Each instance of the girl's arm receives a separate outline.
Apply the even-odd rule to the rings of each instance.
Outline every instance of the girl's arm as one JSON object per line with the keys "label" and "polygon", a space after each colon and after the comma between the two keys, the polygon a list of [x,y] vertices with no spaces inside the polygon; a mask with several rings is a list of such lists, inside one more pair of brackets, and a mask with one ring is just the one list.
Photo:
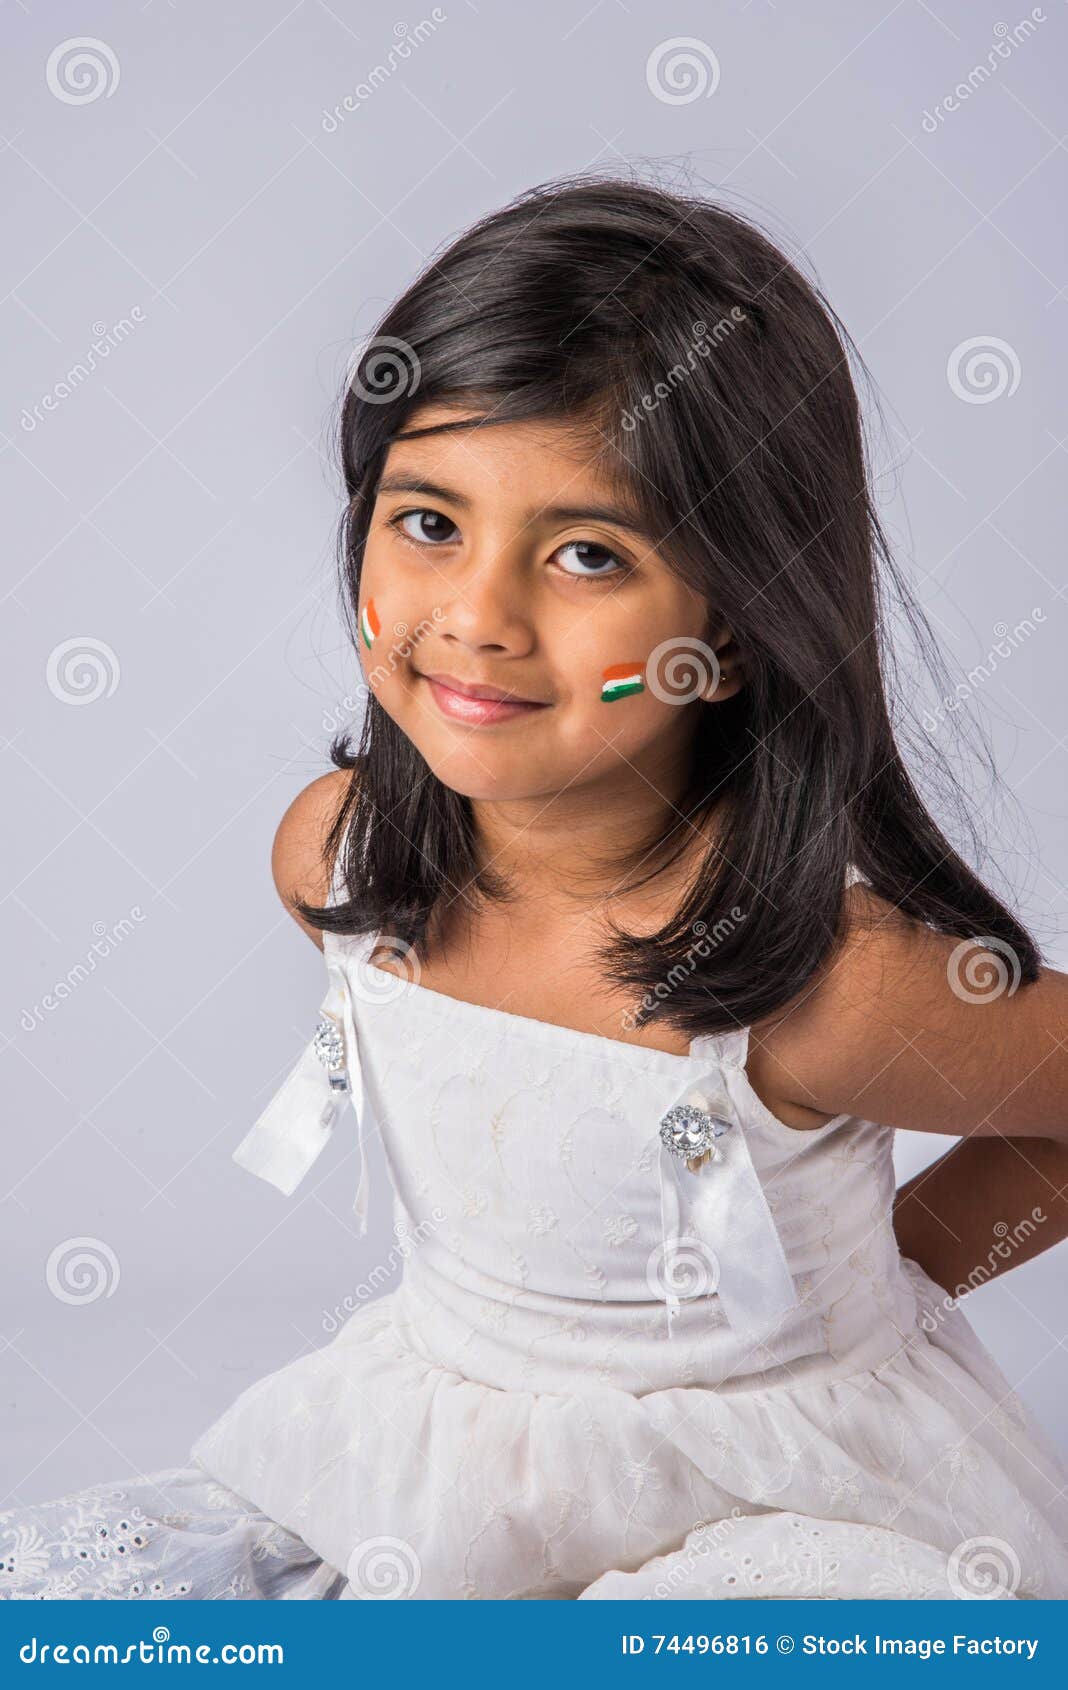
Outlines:
{"label": "girl's arm", "polygon": [[1068,1237],[1068,1146],[1048,1139],[971,1137],[962,1139],[898,1189],[893,1210],[894,1231],[902,1254],[916,1261],[936,1283],[956,1299]]}
{"label": "girl's arm", "polygon": [[324,861],[323,846],[348,790],[351,778],[348,771],[337,770],[319,777],[302,790],[289,805],[278,826],[272,848],[271,867],[276,888],[286,910],[319,949],[323,949],[322,931],[308,924],[292,906],[296,898],[322,906],[329,897],[331,878],[329,867]]}
{"label": "girl's arm", "polygon": [[766,1091],[829,1115],[845,1112],[914,1131],[961,1135],[963,1141],[901,1188],[893,1222],[902,1249],[951,1293],[993,1255],[1001,1271],[1050,1247],[1068,1233],[1068,975],[1045,968],[1033,984],[1015,987],[1011,959],[935,932],[907,918],[860,883],[848,889],[848,933],[836,956],[774,1025],[762,1027],[755,1056]]}
{"label": "girl's arm", "polygon": [[958,941],[911,920],[859,884],[848,890],[849,926],[837,954],[771,1026],[762,1026],[759,1043],[769,1088],[775,1095],[828,1114],[848,1112],[882,1123],[918,1131],[1024,1139],[1042,1138],[1068,1145],[1068,974],[1045,968],[1033,984],[1015,986],[1011,960],[983,949],[981,941]]}

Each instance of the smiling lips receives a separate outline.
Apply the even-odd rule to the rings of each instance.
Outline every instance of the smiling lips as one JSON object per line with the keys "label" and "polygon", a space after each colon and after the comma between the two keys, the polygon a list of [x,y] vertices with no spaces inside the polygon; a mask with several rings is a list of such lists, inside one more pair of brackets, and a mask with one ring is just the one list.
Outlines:
{"label": "smiling lips", "polygon": [[545,703],[518,698],[505,690],[487,685],[467,683],[449,675],[434,673],[420,676],[426,681],[437,706],[448,718],[470,725],[482,725],[509,719],[547,707]]}

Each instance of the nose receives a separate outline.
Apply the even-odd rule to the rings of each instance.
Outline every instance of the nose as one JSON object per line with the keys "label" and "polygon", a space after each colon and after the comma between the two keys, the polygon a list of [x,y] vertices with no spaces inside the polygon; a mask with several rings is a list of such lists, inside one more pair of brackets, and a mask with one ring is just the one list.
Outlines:
{"label": "nose", "polygon": [[492,650],[520,656],[530,650],[533,640],[530,585],[523,579],[517,562],[503,545],[496,549],[485,548],[470,554],[463,568],[448,572],[448,591],[441,598],[442,616],[438,623],[445,639],[478,650]]}

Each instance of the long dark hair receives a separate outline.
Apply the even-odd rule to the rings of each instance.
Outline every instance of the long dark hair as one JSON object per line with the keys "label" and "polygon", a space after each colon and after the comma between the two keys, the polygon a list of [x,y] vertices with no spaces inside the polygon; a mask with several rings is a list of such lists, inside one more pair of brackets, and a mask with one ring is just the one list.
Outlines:
{"label": "long dark hair", "polygon": [[[691,783],[662,843],[685,846],[713,805],[719,830],[671,921],[651,937],[614,932],[601,957],[606,975],[645,1000],[636,1022],[662,1018],[691,1036],[750,1025],[793,1001],[840,939],[847,865],[855,863],[878,895],[941,933],[1010,946],[1023,980],[1035,979],[1041,958],[1029,933],[958,855],[922,802],[897,746],[886,692],[896,667],[885,596],[894,593],[926,661],[937,669],[936,645],[891,556],[869,484],[865,438],[848,355],[857,349],[822,294],[753,222],[717,204],[633,180],[585,175],[539,186],[477,223],[433,260],[381,320],[349,378],[340,413],[340,455],[349,500],[339,531],[343,589],[354,644],[363,548],[387,448],[419,406],[442,403],[482,413],[451,428],[539,418],[596,422],[611,473],[638,507],[656,549],[729,625],[746,657],[746,685],[723,704],[698,704]],[[435,908],[458,898],[509,896],[497,875],[480,871],[471,802],[442,783],[370,691],[357,749],[344,731],[331,743],[331,761],[354,776],[324,848],[344,895],[328,906],[299,906],[313,925],[341,933],[382,932],[417,955]],[[975,838],[964,795],[945,760],[943,773]]]}

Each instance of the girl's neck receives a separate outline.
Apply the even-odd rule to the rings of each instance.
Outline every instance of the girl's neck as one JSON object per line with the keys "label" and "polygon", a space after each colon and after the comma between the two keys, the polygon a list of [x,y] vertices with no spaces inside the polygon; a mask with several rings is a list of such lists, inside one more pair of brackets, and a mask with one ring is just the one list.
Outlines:
{"label": "girl's neck", "polygon": [[682,810],[646,783],[619,796],[573,792],[509,804],[474,803],[480,863],[508,882],[514,908],[573,917],[582,911],[616,907],[662,912],[670,886],[680,893],[717,833],[708,816],[687,818]]}

